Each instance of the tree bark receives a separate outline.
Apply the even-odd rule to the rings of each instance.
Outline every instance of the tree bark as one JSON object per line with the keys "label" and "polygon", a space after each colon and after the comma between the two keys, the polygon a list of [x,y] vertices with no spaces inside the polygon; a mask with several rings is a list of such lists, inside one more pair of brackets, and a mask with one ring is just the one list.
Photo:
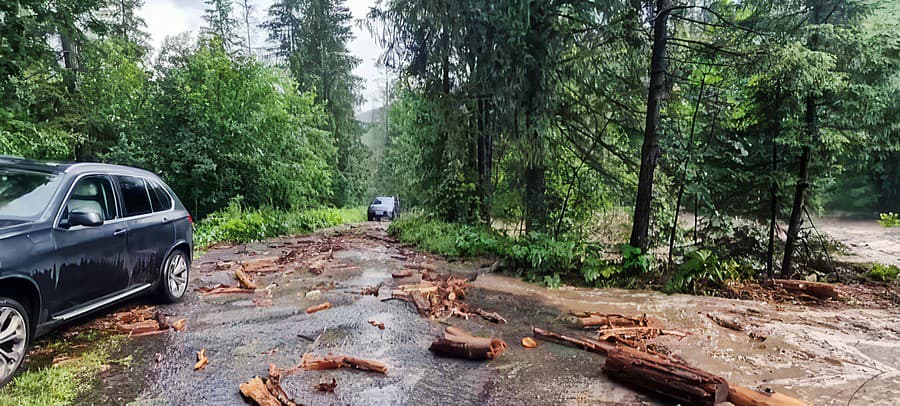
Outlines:
{"label": "tree bark", "polygon": [[798,181],[796,185],[794,199],[790,219],[782,264],[781,276],[789,275],[792,271],[794,255],[797,247],[797,240],[802,216],[806,190],[809,185],[809,165],[811,153],[811,147],[809,143],[813,142],[817,133],[816,112],[816,107],[814,98],[810,95],[806,101],[806,114],[807,130],[810,138],[808,143],[803,147],[800,162]]}
{"label": "tree bark", "polygon": [[689,404],[696,405],[715,405],[725,401],[728,396],[729,387],[727,382],[722,378],[685,364],[679,364],[651,355],[634,351],[627,351],[617,348],[608,353],[602,368],[605,373],[613,378],[630,386],[653,392],[657,394]]}
{"label": "tree bark", "polygon": [[641,153],[641,164],[630,245],[640,248],[645,253],[649,246],[649,230],[654,172],[656,168],[659,156],[659,141],[658,126],[660,115],[660,103],[664,95],[664,86],[667,64],[665,59],[667,39],[667,24],[671,5],[669,0],[657,0],[656,6],[657,12],[654,23],[653,41],[650,71],[650,80],[643,145]]}
{"label": "tree bark", "polygon": [[774,277],[774,266],[775,244],[778,208],[778,186],[776,174],[778,163],[778,154],[777,141],[780,131],[780,123],[773,121],[769,123],[772,127],[771,132],[771,164],[770,205],[770,222],[768,231],[769,235],[766,258],[766,265],[767,275],[770,279]]}

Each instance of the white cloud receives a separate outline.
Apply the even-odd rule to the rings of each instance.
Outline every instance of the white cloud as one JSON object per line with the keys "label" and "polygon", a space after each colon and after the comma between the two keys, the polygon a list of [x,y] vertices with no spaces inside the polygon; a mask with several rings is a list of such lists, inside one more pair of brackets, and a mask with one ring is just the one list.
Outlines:
{"label": "white cloud", "polygon": [[[153,47],[157,50],[165,37],[179,34],[189,30],[195,35],[199,32],[205,7],[203,0],[147,0],[139,12],[147,24],[147,30],[150,34]],[[382,49],[368,31],[354,24],[353,31],[356,37],[348,46],[349,50],[362,61],[353,73],[364,79],[365,88],[361,91],[366,101],[357,110],[367,110],[375,102],[380,101],[379,93],[385,76],[376,64]],[[346,4],[355,19],[364,18],[370,8],[375,5],[375,0],[348,0]],[[251,0],[255,7],[255,21],[265,21],[267,11],[273,0]],[[261,46],[258,42],[264,38],[264,33],[258,31],[254,36],[254,46]],[[235,10],[239,10],[236,1]]]}

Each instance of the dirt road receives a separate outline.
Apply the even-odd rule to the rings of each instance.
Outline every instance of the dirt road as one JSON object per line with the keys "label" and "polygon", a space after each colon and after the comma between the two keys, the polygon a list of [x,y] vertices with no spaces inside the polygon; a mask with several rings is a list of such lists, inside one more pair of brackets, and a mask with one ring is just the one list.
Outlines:
{"label": "dirt road", "polygon": [[[284,369],[297,365],[305,352],[343,354],[382,361],[389,367],[386,375],[351,370],[303,371],[283,378],[284,389],[300,404],[660,404],[656,401],[608,380],[600,370],[603,357],[541,341],[536,349],[524,349],[518,342],[536,326],[577,333],[565,316],[571,311],[590,311],[651,316],[663,320],[668,328],[690,333],[684,339],[662,336],[655,341],[688,361],[737,383],[780,391],[819,405],[858,405],[895,404],[900,397],[900,310],[831,305],[810,307],[798,304],[779,304],[612,289],[546,289],[506,276],[476,273],[486,270],[473,263],[449,263],[413,252],[385,239],[384,225],[372,223],[350,229],[334,230],[307,237],[279,239],[262,243],[215,249],[194,262],[193,288],[235,283],[228,264],[309,251],[330,249],[332,259],[311,265],[325,269],[318,275],[308,272],[309,265],[256,275],[257,294],[202,295],[192,290],[184,302],[160,310],[189,320],[185,331],[132,339],[121,355],[134,357],[128,370],[114,368],[104,373],[102,385],[84,396],[82,404],[127,403],[170,405],[243,404],[238,386],[254,376],[266,377],[270,362]],[[511,346],[498,360],[479,362],[435,357],[426,348],[446,325],[420,317],[409,303],[382,300],[396,283],[390,275],[409,261],[427,261],[440,269],[476,276],[465,302],[500,313],[510,321],[502,326],[482,320],[453,318],[446,321],[480,336],[501,336]],[[739,319],[769,338],[760,344],[743,333],[725,329],[710,321],[707,312]],[[205,369],[194,371],[195,353],[205,347],[210,361]],[[381,296],[359,295],[359,290],[385,282]],[[317,393],[315,383],[337,381],[335,393]],[[309,315],[304,309],[327,300],[335,307]],[[385,323],[384,331],[369,325],[369,319]]]}

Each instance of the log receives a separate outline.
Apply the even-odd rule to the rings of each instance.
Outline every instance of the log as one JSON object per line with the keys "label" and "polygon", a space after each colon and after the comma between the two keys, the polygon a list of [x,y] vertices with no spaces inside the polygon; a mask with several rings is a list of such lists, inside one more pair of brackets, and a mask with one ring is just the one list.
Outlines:
{"label": "log", "polygon": [[324,357],[318,357],[314,354],[310,353],[305,353],[301,363],[301,368],[305,370],[325,370],[343,368],[351,368],[381,373],[386,375],[387,369],[386,365],[380,362],[371,360],[367,360],[348,356],[329,354]]}
{"label": "log", "polygon": [[607,355],[609,351],[613,350],[617,348],[614,344],[581,338],[575,338],[534,327],[532,328],[534,337],[560,344],[572,346],[591,352],[603,355]]}
{"label": "log", "polygon": [[799,280],[774,279],[770,281],[767,281],[766,286],[781,288],[791,292],[798,292],[808,294],[817,298],[830,299],[839,299],[840,295],[832,284]]}
{"label": "log", "polygon": [[400,271],[394,272],[390,275],[394,278],[401,278],[410,277],[414,274],[413,273],[410,269],[405,269]]}
{"label": "log", "polygon": [[330,302],[324,302],[318,305],[311,306],[306,309],[306,313],[309,314],[324,310],[331,308],[331,306]]}
{"label": "log", "polygon": [[282,406],[281,402],[270,393],[265,383],[259,377],[255,377],[247,382],[240,385],[240,390],[243,395],[253,401],[256,405],[263,406]]}
{"label": "log", "polygon": [[743,326],[737,322],[737,321],[720,317],[708,313],[705,315],[715,323],[722,327],[736,331],[743,332],[744,330]]}
{"label": "log", "polygon": [[237,268],[234,273],[235,277],[238,281],[241,287],[245,289],[253,289],[253,290],[257,289],[256,284],[249,278],[245,272]]}
{"label": "log", "polygon": [[116,326],[117,330],[121,333],[135,336],[144,334],[150,332],[155,332],[161,330],[159,322],[153,318],[149,320],[143,320],[130,323],[121,323]]}
{"label": "log", "polygon": [[221,284],[211,288],[209,287],[200,287],[195,290],[199,292],[204,295],[234,294],[239,294],[254,293],[256,290],[224,285]]}
{"label": "log", "polygon": [[241,266],[243,271],[248,273],[251,272],[259,272],[264,269],[274,267],[278,261],[282,258],[277,256],[269,256],[265,257],[261,257],[243,260],[238,262]]}
{"label": "log", "polygon": [[653,325],[652,320],[644,316],[637,318],[616,314],[586,313],[575,313],[579,326],[586,329],[607,327],[611,328],[624,327],[647,327]]}
{"label": "log", "polygon": [[626,351],[618,348],[609,351],[602,367],[603,371],[612,378],[636,389],[653,393],[688,404],[703,405],[714,405],[726,400],[729,392],[728,383],[722,378],[685,364],[677,364],[659,357],[634,351]]}
{"label": "log", "polygon": [[488,360],[498,358],[505,350],[507,345],[503,340],[498,338],[476,337],[461,329],[454,327],[447,327],[445,331],[444,337],[433,342],[429,348],[429,350],[439,355],[457,358],[461,358],[473,360]]}
{"label": "log", "polygon": [[806,406],[807,403],[795,398],[782,394],[774,392],[760,392],[746,387],[735,385],[729,385],[728,400],[736,406]]}
{"label": "log", "polygon": [[431,271],[435,271],[437,270],[437,266],[427,263],[415,263],[412,262],[404,264],[404,267],[412,269],[424,270]]}

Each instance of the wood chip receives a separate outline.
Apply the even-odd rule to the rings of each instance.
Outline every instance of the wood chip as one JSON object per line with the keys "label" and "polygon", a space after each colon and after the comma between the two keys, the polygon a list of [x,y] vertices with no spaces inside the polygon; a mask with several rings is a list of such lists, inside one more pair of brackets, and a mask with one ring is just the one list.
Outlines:
{"label": "wood chip", "polygon": [[315,389],[318,391],[326,393],[332,393],[334,392],[337,385],[336,381],[333,377],[331,382],[322,382],[316,385],[315,384]]}
{"label": "wood chip", "polygon": [[521,341],[522,346],[526,348],[534,348],[537,346],[537,342],[531,337],[524,337]]}
{"label": "wood chip", "polygon": [[206,355],[206,351],[204,347],[197,353],[197,357],[198,361],[195,363],[194,367],[194,371],[204,369],[207,365],[209,361]]}
{"label": "wood chip", "polygon": [[343,368],[351,368],[387,374],[387,369],[386,365],[378,361],[368,360],[342,355],[334,355],[330,353],[324,357],[319,357],[312,353],[307,353],[303,355],[301,368],[305,370],[325,370]]}
{"label": "wood chip", "polygon": [[234,273],[235,277],[238,281],[241,287],[245,289],[254,289],[252,290],[258,289],[256,285],[245,272],[237,268]]}
{"label": "wood chip", "polygon": [[400,271],[394,272],[391,274],[393,278],[401,278],[410,277],[414,274],[413,273],[410,269],[405,269]]}
{"label": "wood chip", "polygon": [[385,326],[383,322],[377,322],[374,320],[369,320],[368,322],[369,324],[378,328],[381,330],[385,330]]}

